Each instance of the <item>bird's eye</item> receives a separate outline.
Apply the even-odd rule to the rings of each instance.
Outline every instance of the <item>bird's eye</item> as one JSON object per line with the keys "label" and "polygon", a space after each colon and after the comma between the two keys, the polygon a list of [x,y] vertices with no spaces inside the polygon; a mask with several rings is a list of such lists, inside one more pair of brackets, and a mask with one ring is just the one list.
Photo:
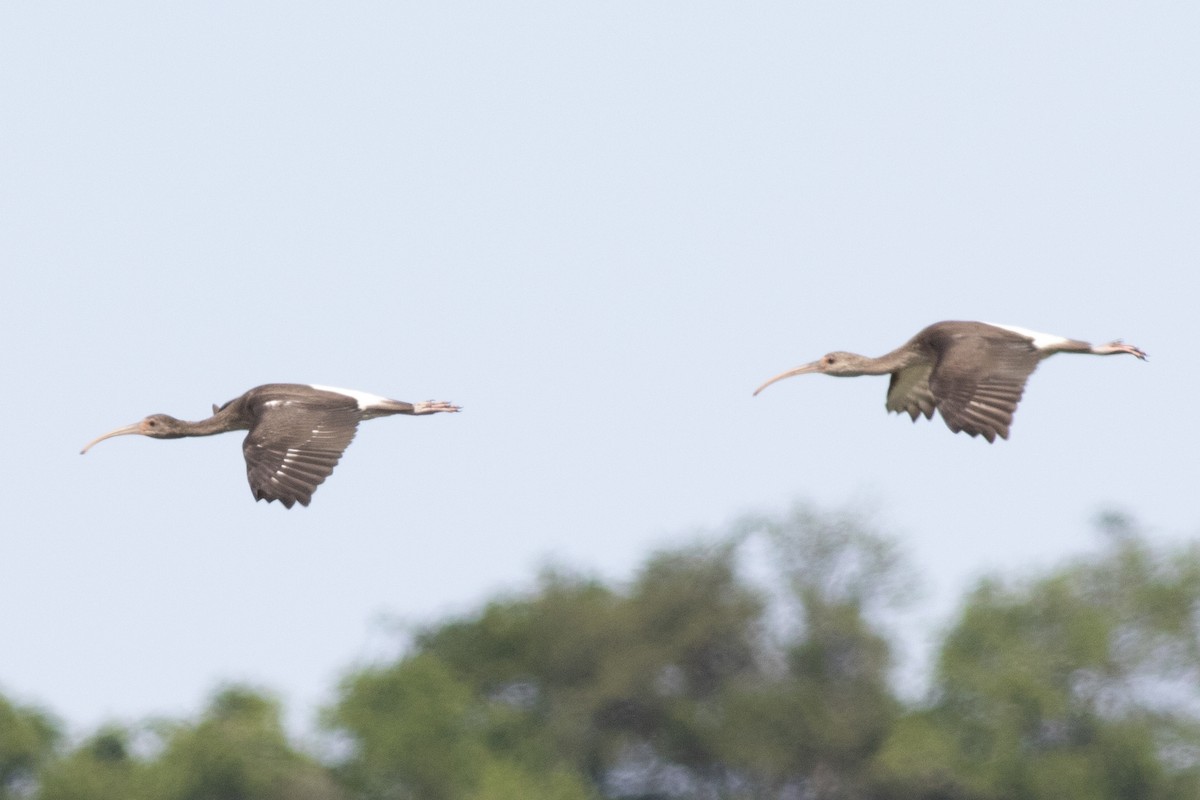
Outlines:
{"label": "bird's eye", "polygon": [[155,427],[157,423],[156,422],[155,420],[147,420],[146,425],[151,428]]}
{"label": "bird's eye", "polygon": [[831,355],[825,356],[825,364],[831,365],[836,362],[836,358]]}

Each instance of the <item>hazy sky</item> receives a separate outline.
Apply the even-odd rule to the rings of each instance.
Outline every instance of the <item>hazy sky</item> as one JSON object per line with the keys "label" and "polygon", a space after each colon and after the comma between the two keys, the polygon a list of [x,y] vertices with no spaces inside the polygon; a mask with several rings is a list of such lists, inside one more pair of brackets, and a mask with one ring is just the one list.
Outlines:
{"label": "hazy sky", "polygon": [[[1197,533],[1196,312],[1200,284],[1200,6],[1188,3],[34,3],[0,5],[0,243],[5,442],[0,521],[0,693],[48,707],[77,727],[153,714],[192,714],[220,680],[249,680],[277,690],[304,726],[347,668],[391,646],[381,617],[421,623],[530,582],[540,565],[555,561],[622,578],[649,553],[751,511],[778,512],[800,499],[827,508],[869,505],[926,576],[928,621],[942,622],[960,591],[982,572],[1050,566],[1092,544],[1091,517],[1106,507],[1130,512],[1160,541]],[[1151,362],[1058,355],[1033,375],[1009,441],[994,445],[884,412],[885,378],[797,378],[750,397],[765,378],[836,348],[881,355],[933,320],[984,319],[1097,342],[1122,337],[1150,352]],[[193,420],[258,383],[323,382],[410,400],[446,399],[463,405],[462,415],[368,422],[309,509],[255,503],[246,482],[239,434],[169,442],[124,436],[77,455],[88,439],[157,411]]]}

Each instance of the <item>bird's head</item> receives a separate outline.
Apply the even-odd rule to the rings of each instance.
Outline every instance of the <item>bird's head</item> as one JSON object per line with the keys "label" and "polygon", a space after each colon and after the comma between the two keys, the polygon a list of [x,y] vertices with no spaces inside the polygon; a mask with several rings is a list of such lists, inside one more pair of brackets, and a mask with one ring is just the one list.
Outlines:
{"label": "bird's head", "polygon": [[175,418],[165,414],[153,414],[138,422],[109,432],[91,441],[81,450],[81,454],[85,453],[96,444],[106,439],[122,435],[137,434],[162,439],[180,438],[186,434],[180,433],[180,421]]}
{"label": "bird's head", "polygon": [[827,354],[818,360],[789,370],[770,379],[753,392],[756,395],[768,386],[783,379],[798,375],[813,373],[821,373],[841,377],[851,377],[866,374],[864,367],[865,358],[857,354],[841,351],[835,351]]}

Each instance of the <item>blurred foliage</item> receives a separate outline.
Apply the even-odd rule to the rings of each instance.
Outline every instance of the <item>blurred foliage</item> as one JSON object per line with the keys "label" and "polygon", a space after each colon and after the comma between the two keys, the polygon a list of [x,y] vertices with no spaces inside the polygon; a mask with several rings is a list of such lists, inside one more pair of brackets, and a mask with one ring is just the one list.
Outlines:
{"label": "blurred foliage", "polygon": [[228,687],[218,692],[196,723],[152,723],[139,731],[109,725],[44,768],[38,783],[37,800],[341,800],[348,795],[338,786],[327,768],[291,747],[282,728],[278,704],[267,696],[245,687]]}
{"label": "blurred foliage", "polygon": [[0,696],[0,800],[22,797],[26,789],[33,785],[40,766],[50,758],[61,735],[57,724],[45,713],[37,709],[20,707]]}
{"label": "blurred foliage", "polygon": [[47,714],[0,700],[0,799],[49,800],[587,800],[594,798],[659,798],[935,800],[1195,800],[1200,789],[1200,547],[1151,547],[1127,518],[1110,513],[1097,520],[1102,545],[1094,554],[1037,576],[985,578],[970,590],[938,645],[928,695],[918,702],[900,700],[891,683],[891,620],[912,595],[919,578],[892,541],[878,534],[863,516],[796,510],[781,517],[745,517],[718,540],[655,554],[624,584],[548,569],[529,592],[496,598],[475,612],[422,628],[401,658],[350,670],[321,720],[333,754],[319,760],[287,738],[276,701],[261,691],[232,685],[219,691],[196,720],[104,727],[85,740],[69,743]]}
{"label": "blurred foliage", "polygon": [[41,800],[67,800],[71,798],[89,798],[93,800],[139,800],[153,796],[148,790],[148,766],[130,756],[131,731],[115,726],[106,726],[49,767],[42,773],[38,795]]}
{"label": "blurred foliage", "polygon": [[1126,524],[1114,527],[1110,517],[1101,526],[1108,538],[1102,552],[1032,581],[1009,584],[994,578],[981,581],[967,597],[958,619],[941,644],[931,703],[901,719],[876,761],[898,797],[1055,798],[1200,798],[1200,549],[1194,545],[1155,551]]}

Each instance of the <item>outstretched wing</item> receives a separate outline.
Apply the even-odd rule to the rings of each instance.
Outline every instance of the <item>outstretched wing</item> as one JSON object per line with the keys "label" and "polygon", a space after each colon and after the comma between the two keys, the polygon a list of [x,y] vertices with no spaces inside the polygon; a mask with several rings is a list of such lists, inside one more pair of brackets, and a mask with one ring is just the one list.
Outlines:
{"label": "outstretched wing", "polygon": [[1014,335],[950,337],[929,377],[929,385],[936,400],[938,409],[947,425],[954,432],[965,432],[972,436],[982,435],[990,443],[998,436],[1007,439],[1013,415],[1022,396],[1026,381],[1040,360],[1037,350],[1028,339]]}
{"label": "outstretched wing", "polygon": [[289,509],[297,502],[307,507],[315,490],[332,472],[346,448],[354,438],[361,413],[350,398],[345,408],[314,407],[297,401],[267,401],[259,413],[243,444],[249,483],[256,500],[279,501]]}

